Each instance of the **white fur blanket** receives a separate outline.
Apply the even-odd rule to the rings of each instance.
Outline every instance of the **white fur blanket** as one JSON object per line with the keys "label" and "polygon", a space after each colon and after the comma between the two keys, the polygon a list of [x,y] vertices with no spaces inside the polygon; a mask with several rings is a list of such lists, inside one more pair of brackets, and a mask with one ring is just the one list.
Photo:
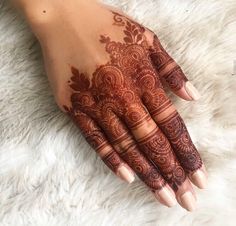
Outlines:
{"label": "white fur blanket", "polygon": [[236,63],[236,0],[108,0],[107,2],[119,7],[155,31],[166,47],[200,91],[202,95],[201,101],[189,103],[172,96],[187,125],[208,169],[209,175],[209,186],[205,191],[198,191],[198,209],[191,214],[177,206],[169,210],[159,204],[145,186],[138,180],[129,185],[121,181],[111,173],[86,143],[75,126],[57,107],[52,96],[44,70],[39,46],[25,23],[8,4],[4,3],[0,11],[0,226],[73,226],[77,225],[88,226],[155,226],[227,226],[236,225]]}

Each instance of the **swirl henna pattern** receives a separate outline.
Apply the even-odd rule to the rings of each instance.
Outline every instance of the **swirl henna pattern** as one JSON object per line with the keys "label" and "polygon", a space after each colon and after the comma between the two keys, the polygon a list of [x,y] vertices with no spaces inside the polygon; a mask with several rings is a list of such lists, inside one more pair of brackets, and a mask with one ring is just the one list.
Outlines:
{"label": "swirl henna pattern", "polygon": [[[171,114],[159,123],[156,119],[157,126],[153,129],[149,129],[144,126],[173,105],[164,92],[161,81],[157,72],[163,72],[174,62],[161,46],[157,37],[153,35],[153,41],[151,45],[146,36],[147,29],[124,16],[114,12],[112,12],[114,16],[114,26],[118,26],[124,29],[124,37],[122,42],[114,41],[108,36],[101,35],[100,41],[105,47],[106,51],[109,55],[110,61],[103,65],[99,66],[93,74],[91,80],[86,73],[82,73],[75,67],[71,67],[72,76],[69,84],[72,91],[71,100],[72,107],[64,106],[65,111],[69,114],[80,128],[88,142],[99,152],[108,146],[114,148],[119,155],[153,191],[161,189],[166,182],[176,191],[186,178],[186,172],[191,173],[202,166],[202,161],[196,149],[191,140],[183,121],[177,113]],[[180,66],[175,66],[168,70],[165,76],[173,90],[181,89],[183,80],[179,79],[178,75],[182,76]],[[120,163],[120,159],[117,156],[113,148],[103,158],[107,165],[115,172]],[[134,131],[144,127],[142,136],[136,137]]]}

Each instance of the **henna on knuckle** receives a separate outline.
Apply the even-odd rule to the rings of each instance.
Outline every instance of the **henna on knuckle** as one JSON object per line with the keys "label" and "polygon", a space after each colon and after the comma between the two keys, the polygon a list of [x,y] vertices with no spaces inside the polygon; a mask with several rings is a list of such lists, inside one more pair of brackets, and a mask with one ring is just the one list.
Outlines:
{"label": "henna on knuckle", "polygon": [[159,72],[160,76],[165,77],[166,80],[172,90],[177,91],[181,89],[184,85],[184,83],[188,81],[187,77],[184,74],[182,70],[177,64],[169,55],[162,46],[156,35],[155,35],[153,43],[153,48],[150,48],[150,57],[156,70]]}
{"label": "henna on knuckle", "polygon": [[107,166],[115,173],[117,173],[118,168],[120,167],[122,163],[120,158],[118,157],[117,153],[113,150],[111,151],[104,156],[103,155],[102,159]]}
{"label": "henna on knuckle", "polygon": [[153,43],[153,47],[150,48],[150,58],[151,58],[155,68],[158,70],[156,71],[161,71],[165,70],[166,67],[174,62],[172,58],[170,57],[161,44],[157,36],[155,34],[154,36]]}

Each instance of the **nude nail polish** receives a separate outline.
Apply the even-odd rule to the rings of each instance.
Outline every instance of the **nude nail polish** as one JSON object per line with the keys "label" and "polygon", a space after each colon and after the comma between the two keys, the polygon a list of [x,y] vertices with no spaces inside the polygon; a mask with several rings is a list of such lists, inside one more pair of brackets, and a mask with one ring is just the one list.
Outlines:
{"label": "nude nail polish", "polygon": [[207,184],[207,179],[205,174],[201,170],[197,170],[196,172],[191,175],[191,179],[193,183],[197,186],[202,189],[206,188]]}
{"label": "nude nail polish", "polygon": [[189,211],[194,211],[196,208],[196,201],[192,193],[191,192],[187,192],[183,194],[180,198],[180,200],[182,207]]}
{"label": "nude nail polish", "polygon": [[163,187],[160,191],[156,192],[156,196],[158,200],[159,201],[163,204],[167,206],[168,207],[172,207],[176,205],[177,203],[177,201],[173,192],[171,192],[169,188],[165,187]]}
{"label": "nude nail polish", "polygon": [[118,176],[129,183],[132,183],[135,179],[134,173],[133,175],[125,166],[122,166],[118,168],[117,172]]}
{"label": "nude nail polish", "polygon": [[194,87],[192,83],[188,81],[187,83],[186,81],[185,88],[188,94],[193,100],[197,100],[200,99],[201,96],[197,89]]}

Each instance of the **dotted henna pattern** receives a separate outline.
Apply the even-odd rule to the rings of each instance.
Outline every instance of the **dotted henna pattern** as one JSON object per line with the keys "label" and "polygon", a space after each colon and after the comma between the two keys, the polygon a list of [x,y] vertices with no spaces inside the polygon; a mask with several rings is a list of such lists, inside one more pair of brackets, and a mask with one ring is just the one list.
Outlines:
{"label": "dotted henna pattern", "polygon": [[[131,135],[133,131],[162,113],[167,109],[173,105],[164,91],[157,71],[162,71],[173,62],[165,51],[161,46],[156,36],[153,36],[153,43],[149,44],[145,33],[148,31],[142,26],[120,14],[113,12],[114,18],[114,26],[123,27],[124,37],[122,42],[112,41],[110,37],[101,35],[100,42],[105,46],[106,52],[110,55],[110,60],[107,64],[99,66],[93,74],[91,79],[84,73],[80,72],[77,68],[73,67],[71,69],[72,76],[69,82],[72,91],[71,100],[72,107],[64,106],[65,111],[69,114],[80,128],[88,142],[99,152],[111,144],[117,147],[125,142],[129,144],[115,150],[131,167],[142,180],[153,190],[159,190],[168,182],[173,189],[176,191],[186,178],[185,171],[190,173],[201,167],[202,162],[198,153],[192,142],[185,126],[178,114],[171,115],[161,122],[159,126],[152,130],[144,133],[142,139],[136,139],[137,143],[134,143],[134,137]],[[183,86],[183,80],[179,79],[182,73],[177,65],[169,71],[165,75],[171,87],[176,90]],[[121,162],[112,147],[109,152],[103,158],[106,164],[115,172]],[[128,141],[132,139],[131,146]]]}

